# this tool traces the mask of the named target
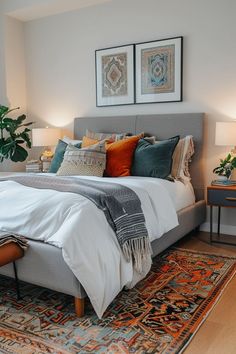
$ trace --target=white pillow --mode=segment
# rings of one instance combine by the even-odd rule
[[[192,135],[188,135],[183,138],[180,139],[174,151],[172,158],[172,162],[171,177],[177,180],[179,180],[183,182],[186,182],[191,180],[191,178],[189,170],[189,165],[191,161],[191,159],[194,153],[194,144],[193,137]],[[156,141],[157,144],[160,141]]]
[[[177,179],[184,181],[188,181],[191,179],[189,171],[189,164],[194,153],[194,147],[193,136],[189,135],[179,140],[179,142],[177,145],[173,154],[173,162],[172,169],[171,173],[174,178]]]
[[[68,144],[75,145],[81,143],[82,145],[82,140],[75,140],[70,138],[66,136],[64,136],[62,140],[63,141]]]

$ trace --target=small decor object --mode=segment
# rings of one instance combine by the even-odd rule
[[[225,180],[229,179],[233,170],[236,166],[236,157],[232,157],[231,153],[230,155],[229,153],[225,159],[220,159],[220,165],[213,169],[213,173],[217,174],[218,176],[217,180]]]
[[[52,160],[53,155],[50,157],[45,157],[42,153],[41,157],[42,165],[42,172],[49,172],[50,167]]]
[[[23,114],[16,118],[10,118],[6,116],[11,112],[19,109],[19,107],[11,109],[5,106],[0,105],[0,162],[2,162],[6,159],[9,159],[14,162],[21,162],[27,159],[28,154],[27,150],[23,147],[21,145],[26,143],[26,148],[31,148],[31,141],[29,133],[32,130],[27,127],[33,124],[33,122],[25,123],[26,115]]]
[[[115,105],[134,104],[134,45],[126,45],[124,46],[104,49],[96,50],[95,54],[96,60],[96,92],[97,106],[108,106]]]
[[[182,49],[183,37],[178,37],[137,44],[135,45],[136,63],[136,103],[172,102],[178,101],[182,101]]]
[[[53,154],[53,153],[50,147],[52,146],[56,146],[61,136],[61,130],[58,128],[51,128],[45,127],[47,128],[38,128],[32,129],[32,136],[33,146],[37,147],[41,146],[45,148],[40,157],[40,159],[42,162],[43,172],[48,172],[52,160]]]

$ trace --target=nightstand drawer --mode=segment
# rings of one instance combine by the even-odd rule
[[[230,190],[224,189],[220,190],[212,189],[208,189],[208,204],[215,205],[223,206],[236,207],[236,190]]]

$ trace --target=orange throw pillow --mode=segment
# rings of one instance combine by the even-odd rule
[[[140,138],[139,136],[134,136],[129,138],[128,138],[111,143],[107,143],[106,147],[107,151],[107,160],[105,174],[107,176],[113,177],[126,176],[130,176],[130,172],[132,164],[133,156],[135,150],[138,142]]]
[[[100,140],[90,138],[86,136],[83,136],[82,142],[82,146],[80,147],[84,148],[98,143],[99,141]]]

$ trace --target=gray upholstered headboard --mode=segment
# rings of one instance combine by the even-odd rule
[[[86,129],[98,132],[118,132],[126,132],[136,134],[143,132],[154,135],[160,140],[169,138],[176,135],[183,137],[187,135],[194,135],[195,151],[190,168],[192,180],[197,200],[204,198],[204,181],[203,158],[203,123],[204,113],[185,113],[183,114],[167,114],[147,115],[125,116],[92,117],[75,118],[74,129],[75,138],[78,139],[85,135]]]

